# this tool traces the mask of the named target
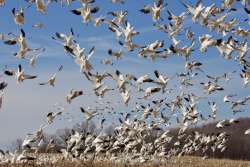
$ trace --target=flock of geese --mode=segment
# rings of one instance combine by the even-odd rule
[[[221,0],[220,4],[212,3],[208,6],[204,6],[202,0],[198,0],[195,5],[182,0],[176,2],[183,6],[184,11],[179,14],[169,8],[168,3],[163,0],[152,0],[152,3],[142,6],[138,10],[138,14],[144,15],[145,19],[150,19],[155,30],[164,33],[169,41],[157,40],[147,44],[137,44],[135,39],[142,34],[126,19],[130,12],[126,10],[108,12],[105,16],[99,14],[102,7],[97,6],[95,0],[26,0],[27,7],[18,9],[14,8],[9,12],[13,15],[13,20],[20,29],[20,34],[9,33],[1,35],[1,39],[6,46],[18,45],[18,50],[14,55],[17,61],[27,61],[32,68],[38,60],[38,56],[44,53],[46,48],[33,48],[29,46],[25,31],[22,27],[25,23],[25,13],[33,6],[42,14],[48,14],[48,6],[52,3],[57,3],[64,7],[69,7],[73,3],[79,4],[79,8],[69,10],[69,14],[75,15],[86,27],[93,23],[93,27],[105,26],[110,31],[122,49],[111,48],[107,50],[108,57],[100,61],[104,66],[113,66],[118,61],[124,58],[127,53],[132,53],[142,59],[148,59],[153,62],[162,60],[166,60],[170,57],[182,57],[185,63],[184,71],[169,76],[158,70],[153,70],[151,74],[139,76],[116,69],[109,71],[98,71],[91,61],[96,53],[96,47],[94,46],[88,50],[77,43],[77,37],[72,27],[68,33],[56,31],[50,40],[60,45],[65,54],[70,56],[79,67],[82,74],[92,85],[92,94],[97,97],[96,108],[79,106],[78,110],[84,116],[86,121],[100,121],[101,133],[94,133],[78,131],[72,131],[63,145],[59,147],[53,139],[45,143],[44,130],[54,123],[55,119],[64,115],[64,110],[49,112],[46,117],[47,122],[35,132],[27,135],[22,144],[23,152],[12,152],[0,150],[0,163],[19,163],[38,160],[38,154],[29,155],[30,152],[39,153],[40,148],[46,145],[48,149],[52,148],[56,150],[67,160],[105,159],[129,162],[145,162],[160,159],[164,159],[174,156],[180,156],[201,152],[204,159],[208,158],[207,152],[224,151],[228,148],[227,142],[230,137],[223,129],[240,121],[234,118],[219,121],[215,126],[222,131],[217,134],[213,133],[209,134],[197,132],[187,133],[189,128],[204,122],[217,120],[219,109],[217,102],[213,97],[228,92],[221,101],[230,107],[233,115],[243,111],[250,102],[250,96],[241,97],[231,90],[226,90],[226,86],[233,77],[240,77],[243,81],[241,86],[247,93],[250,83],[250,63],[248,42],[250,30],[242,27],[249,27],[250,7],[248,0]],[[197,52],[201,55],[206,54],[209,49],[215,49],[220,56],[227,61],[235,61],[239,66],[241,70],[229,71],[217,76],[211,76],[202,68],[204,63],[194,59],[192,55]],[[6,66],[3,72],[5,76],[15,78],[19,85],[39,77],[31,72],[25,71],[20,62],[17,69],[10,69]],[[77,98],[87,95],[85,91],[72,88],[65,96],[65,101],[68,106]],[[117,105],[127,107],[129,111],[121,113],[112,106],[117,102],[112,101],[100,102],[112,92],[120,94],[115,98],[120,99]],[[38,83],[42,86],[48,85],[56,88],[56,78],[59,73],[63,73],[63,65],[60,65],[55,73],[49,77],[47,81]],[[211,34],[203,34],[199,36],[189,27],[185,27],[185,23],[189,18],[193,23],[205,29]],[[114,127],[114,132],[110,134],[103,133],[106,121],[111,118],[117,120],[118,125]],[[4,102],[4,93],[8,84],[4,80],[0,85],[1,94],[0,99],[0,108]],[[130,0],[109,0],[106,4],[123,5]],[[168,129],[171,124],[178,128],[178,134],[175,138]],[[41,22],[31,26],[40,30],[46,26]],[[242,20],[234,18],[227,19],[240,13],[246,17]],[[0,0],[0,7],[4,7],[8,0]],[[245,135],[250,135],[250,129],[245,129]],[[204,114],[200,108],[209,111],[208,115]],[[186,46],[180,36],[188,41]],[[192,88],[202,88],[196,92]],[[205,101],[206,105],[199,105]],[[164,12],[168,17],[163,16]]]

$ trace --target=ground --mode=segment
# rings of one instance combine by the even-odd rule
[[[211,159],[203,160],[199,157],[192,157],[188,156],[190,157],[173,158],[167,162],[163,164],[142,163],[138,164],[122,164],[109,162],[105,161],[106,162],[77,162],[61,161],[54,164],[46,164],[40,165],[32,163],[26,164],[18,164],[0,165],[0,167],[52,167],[78,167],[76,166],[83,167],[250,167],[250,161],[231,160],[221,159]]]

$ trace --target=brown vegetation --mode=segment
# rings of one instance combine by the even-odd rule
[[[183,167],[234,167],[249,167],[250,165],[250,161],[239,161],[222,159],[218,160],[219,159],[213,159],[203,160],[201,159],[202,158],[186,156],[188,157],[174,158],[170,159],[169,161],[161,164],[144,163],[138,164],[125,164],[109,162],[80,162],[74,162],[66,161],[60,162],[53,164],[46,164],[40,165],[32,163],[26,164],[12,164],[0,165],[0,167]]]

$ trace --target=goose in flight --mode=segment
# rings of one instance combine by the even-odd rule
[[[94,26],[98,27],[98,26],[102,25],[100,24],[102,23],[105,21],[105,17],[104,16],[100,16],[94,19]]]
[[[88,4],[83,4],[83,7],[76,9],[70,11],[73,13],[73,14],[81,16],[83,20],[83,23],[87,23],[91,21],[92,19],[92,15],[90,14],[94,14],[98,12],[99,11],[99,7],[92,7]]]
[[[95,116],[99,114],[95,112],[86,111],[83,107],[80,107],[81,112],[84,114],[86,120],[89,121]]]
[[[174,53],[178,54],[176,55],[184,56],[186,61],[187,60],[189,59],[192,52],[195,51],[193,48],[195,44],[195,40],[193,40],[190,46],[184,46],[181,48],[174,47],[173,45],[170,46],[170,50]]]
[[[234,94],[228,94],[230,95],[225,95],[223,99],[223,102],[228,103],[229,102],[233,102],[229,99],[231,98],[238,95]]]
[[[241,73],[240,74],[241,78],[243,79],[243,83],[246,88],[250,83],[250,70],[246,69],[243,69]]]
[[[193,6],[186,4],[183,2],[182,3],[184,7],[186,7],[188,11],[192,14],[192,21],[195,22],[200,18],[202,12],[205,7],[204,8],[201,2],[201,0],[198,0],[195,6]]]
[[[125,23],[125,18],[128,14],[128,11],[119,11],[117,12],[108,12],[108,14],[110,14],[115,17],[111,22],[117,24],[115,25],[120,25]]]
[[[111,3],[116,4],[124,4],[125,2],[125,0],[111,0]]]
[[[27,1],[30,5],[34,3],[35,3],[36,7],[36,9],[37,11],[42,13],[43,14],[47,14],[47,7],[50,2],[51,1],[47,1],[47,2],[46,4],[44,0],[24,0]]]
[[[213,83],[209,81],[209,82],[204,83],[202,82],[199,84],[203,85],[204,90],[209,94],[210,94],[216,91],[222,91],[225,89],[217,84]]]
[[[247,135],[249,135],[250,133],[250,129],[246,129],[248,130],[245,130],[244,134]]]
[[[40,52],[36,53],[33,53],[32,57],[29,59],[29,63],[30,67],[34,67],[40,54],[44,52],[45,52],[45,48],[39,48],[41,49]]]
[[[48,124],[52,124],[55,118],[60,115],[62,114],[61,110],[60,112],[55,112],[57,113],[51,112],[50,111],[47,115],[47,122]]]
[[[144,83],[150,83],[154,82],[154,80],[150,78],[151,77],[147,74],[145,75],[138,77],[140,78],[135,78],[136,84],[138,85],[137,90],[140,91],[141,89],[141,85]]]
[[[45,26],[43,23],[39,22],[32,25],[33,28],[41,29],[46,27]]]
[[[109,55],[117,59],[120,59],[122,57],[123,53],[124,52],[120,49],[119,51],[114,51],[111,49],[109,49],[108,52]]]
[[[123,40],[126,42],[132,41],[132,37],[133,37],[140,34],[140,32],[136,31],[134,27],[127,21],[125,21],[125,28],[122,28],[122,32],[124,36],[125,39]]]
[[[208,102],[209,105],[212,112],[211,118],[212,117],[214,119],[216,119],[216,116],[218,111],[218,107],[216,103],[214,102]]]
[[[0,91],[3,91],[8,85],[9,84],[5,82],[1,82],[0,85]]]
[[[6,1],[7,0],[0,0],[0,6],[4,6]]]
[[[95,51],[95,47],[92,47],[89,51],[87,55],[84,52],[85,49],[80,49],[80,47],[75,47],[78,48],[79,48],[74,55],[75,55],[75,63],[79,65],[80,67],[80,72],[86,72],[86,73],[90,72],[93,68],[93,67],[90,62],[91,61],[89,61],[92,56],[94,55]],[[77,46],[79,46],[78,44]]]
[[[141,9],[140,8],[140,12],[145,13],[143,14],[147,14],[151,13],[152,15],[153,22],[154,20],[155,22],[160,20],[161,18],[162,20],[161,15],[161,11],[164,10],[165,6],[167,6],[167,2],[166,4],[164,4],[164,0],[156,0],[158,1],[153,3],[155,4],[153,6],[147,5],[143,7],[145,8]]]
[[[0,99],[0,110],[2,108],[3,98],[4,94],[3,90],[7,87],[8,83],[4,82],[1,82],[0,85],[0,92],[1,90]]]
[[[162,91],[165,92],[165,89],[167,85],[171,78],[168,77],[161,74],[160,74],[158,70],[155,70],[154,73],[157,79],[153,82],[155,83],[161,86],[162,86]]]
[[[107,92],[108,92],[116,89],[110,88],[106,85],[105,86],[101,86],[97,89],[95,90],[95,94],[99,97],[103,98]]]
[[[188,13],[189,12],[183,12],[178,16],[174,15],[173,13],[168,10],[167,11],[167,12],[169,16],[168,15],[168,20],[173,21],[175,26],[175,27],[179,27],[183,24],[184,20],[186,17]]]
[[[240,107],[248,104],[247,103],[249,100],[250,102],[250,96],[246,96],[248,97],[245,97],[242,99],[235,101],[231,101],[232,105],[231,106],[232,111],[235,113],[238,111],[240,111]]]
[[[205,52],[208,50],[206,49],[212,46],[215,46],[217,44],[217,40],[213,39],[211,35],[207,34],[206,34],[204,35],[203,35],[199,37],[199,41],[201,45],[200,48],[200,52],[204,53]]]
[[[18,70],[17,71],[11,70],[6,70],[5,69],[4,74],[10,76],[14,76],[17,80],[18,83],[20,83],[27,79],[34,79],[38,77],[34,75],[29,75],[24,73],[24,69],[22,69],[22,67],[19,63],[18,68]]]
[[[131,97],[130,92],[129,90],[125,89],[123,90],[121,90],[121,94],[123,101],[126,106],[128,106],[129,101]]]
[[[70,89],[72,90],[69,92],[70,93],[66,95],[66,100],[68,104],[69,102],[69,105],[72,101],[74,99],[79,96],[83,95],[83,91],[79,90]]]
[[[156,50],[159,49],[163,47],[164,45],[164,41],[156,40],[156,41],[146,46],[142,47],[143,48],[139,51],[138,55],[141,57],[147,57],[148,54],[152,59],[153,60],[155,60],[157,56],[158,53],[161,53],[161,51]]]
[[[62,71],[63,67],[62,64],[58,69],[56,73],[50,77],[48,81],[46,82],[39,83],[39,85],[47,85],[47,84],[54,87],[55,85],[56,76],[58,72]]]
[[[221,121],[216,124],[216,128],[224,128],[225,126],[229,126],[229,124],[228,120],[223,120]]]
[[[73,53],[75,45],[75,40],[73,39],[74,33],[72,27],[71,29],[71,34],[68,35],[63,33],[56,32],[55,35],[57,36],[53,37],[55,36],[52,36],[52,39],[57,40],[61,40],[59,41],[63,42],[64,49],[68,52],[71,53]]]
[[[20,35],[15,37],[15,38],[5,40],[4,43],[4,44],[9,45],[14,45],[18,44],[19,46],[19,51],[13,55],[19,59],[25,59],[26,54],[33,51],[38,51],[42,49],[42,48],[33,49],[28,46],[26,40],[26,35],[23,29],[21,29],[21,33]]]
[[[187,62],[186,61],[185,68],[186,70],[192,72],[195,70],[199,70],[199,71],[203,72],[200,68],[202,65],[202,63],[194,60],[195,61]]]
[[[21,7],[20,11],[17,11],[14,7],[12,10],[12,14],[14,18],[15,23],[20,26],[24,24],[25,19],[24,18],[24,9],[22,8]]]
[[[145,99],[153,94],[154,94],[162,90],[162,88],[161,87],[153,86],[151,87],[149,87],[145,89],[145,96],[143,98]]]

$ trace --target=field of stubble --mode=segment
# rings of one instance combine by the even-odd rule
[[[35,163],[21,164],[10,164],[0,165],[0,167],[79,167],[130,167],[250,167],[250,161],[231,160],[221,159],[211,159],[203,160],[199,157],[193,157],[187,156],[189,157],[173,158],[167,162],[161,164],[145,163],[131,164],[119,163],[115,163],[106,161],[94,162],[76,162],[62,161],[52,164],[40,164],[40,165]]]

